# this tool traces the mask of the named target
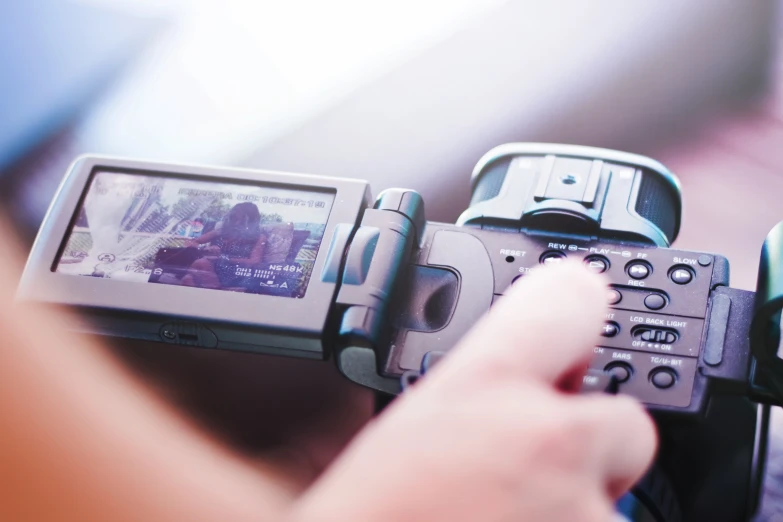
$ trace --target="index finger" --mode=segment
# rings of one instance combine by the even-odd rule
[[[600,326],[606,314],[606,280],[575,263],[564,263],[560,265],[536,269],[513,286],[492,309],[463,339],[449,356],[449,362],[436,371],[431,380],[437,380],[453,377],[462,379],[469,373],[487,374],[493,378],[508,376],[515,379],[532,378],[554,384],[578,365],[585,363],[599,338]]]

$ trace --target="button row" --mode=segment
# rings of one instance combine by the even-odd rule
[[[599,274],[604,272],[609,268],[610,263],[604,256],[592,255],[584,258],[584,264],[592,271]],[[540,258],[540,263],[546,265],[556,264],[561,262],[566,259],[565,253],[558,251],[547,251]]]
[[[653,269],[651,265],[645,261],[634,260],[628,263],[625,269],[629,277],[636,280],[642,280],[648,277],[652,273]],[[675,265],[669,271],[669,277],[675,284],[684,285],[692,281],[695,275],[692,269],[684,265]],[[609,260],[603,256],[597,255],[592,255],[585,258],[583,262],[592,271],[596,273],[603,273],[607,271],[610,266]],[[566,259],[566,254],[561,251],[548,251],[541,255],[539,260],[541,264],[548,265],[560,263]],[[712,261],[708,256],[703,256],[698,259],[705,261]]]
[[[695,275],[692,269],[684,265],[676,265],[669,269],[669,278],[675,283],[679,285],[684,285],[690,283],[693,279]],[[648,263],[644,261],[631,261],[626,267],[627,274],[632,278],[636,280],[641,280],[647,278],[652,272],[652,266]]]
[[[667,303],[667,298],[661,294],[655,293],[649,293],[644,299],[644,306],[651,310],[661,310]],[[606,297],[608,305],[615,305],[621,302],[623,297],[622,293],[616,289],[610,288],[607,292]]]
[[[677,379],[677,375],[675,371],[668,367],[655,367],[648,375],[649,380],[656,388],[663,389],[667,389],[674,385]],[[611,362],[604,367],[604,371],[616,379],[618,383],[623,383],[628,381],[634,373],[633,367],[629,364],[625,362]]]

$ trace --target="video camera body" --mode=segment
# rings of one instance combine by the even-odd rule
[[[415,190],[384,190],[373,204],[368,184],[362,181],[263,171],[183,166],[98,157],[80,157],[65,178],[42,225],[20,283],[19,299],[76,307],[86,320],[73,328],[100,335],[198,347],[334,360],[350,380],[384,394],[397,395],[447,352],[515,281],[537,265],[576,259],[610,279],[607,297],[610,308],[583,390],[615,389],[641,399],[655,418],[661,434],[661,450],[655,468],[619,505],[634,520],[745,520],[755,511],[761,487],[770,405],[781,403],[783,365],[777,357],[783,290],[783,224],[772,230],[762,251],[758,293],[729,288],[729,263],[723,256],[668,249],[680,228],[681,200],[678,180],[663,165],[646,157],[591,147],[545,144],[509,144],[495,148],[482,158],[472,174],[472,202],[455,225],[425,221],[424,202]]]

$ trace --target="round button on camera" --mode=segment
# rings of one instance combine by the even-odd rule
[[[674,266],[670,271],[669,276],[673,282],[680,285],[684,285],[690,282],[693,278],[693,272],[689,269],[683,266]]]
[[[616,379],[619,383],[623,383],[629,380],[633,372],[632,368],[627,363],[621,362],[612,362],[605,366],[604,371]]]
[[[650,294],[644,298],[644,304],[648,309],[653,310],[658,310],[662,308],[666,305],[666,299],[662,295],[658,294]]]
[[[655,387],[661,389],[667,389],[674,385],[676,378],[674,371],[668,368],[655,368],[650,374],[650,380]]]
[[[609,289],[607,292],[607,300],[608,304],[612,305],[617,304],[622,300],[622,294],[618,290],[614,289]]]
[[[612,337],[616,336],[619,332],[619,327],[616,323],[612,322],[607,322],[602,328],[601,336],[606,337]]]
[[[626,267],[626,271],[629,276],[634,279],[639,280],[644,279],[649,276],[651,272],[651,268],[647,263],[640,261],[631,261]]]
[[[605,272],[609,267],[609,263],[607,259],[602,256],[589,256],[584,259],[584,262],[588,269],[594,272],[599,274]]]
[[[548,251],[541,255],[540,259],[540,263],[545,265],[549,265],[558,264],[565,260],[566,257],[565,254],[559,251]]]

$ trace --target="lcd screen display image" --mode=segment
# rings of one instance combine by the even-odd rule
[[[333,202],[335,193],[255,184],[231,183],[101,171],[94,175],[55,269],[59,273],[137,282],[189,286],[209,289],[299,298],[305,294]]]

